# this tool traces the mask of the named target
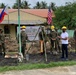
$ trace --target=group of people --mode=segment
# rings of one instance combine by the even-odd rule
[[[53,51],[53,47],[56,51],[57,49],[57,45],[60,50],[60,46],[56,44],[59,44],[59,41],[57,40],[61,39],[62,49],[62,54],[61,58],[64,59],[68,59],[68,47],[67,49],[68,43],[68,33],[66,31],[67,27],[65,26],[62,27],[62,32],[59,36],[57,32],[58,31],[56,31],[54,26],[52,24],[51,28],[50,32],[51,31],[49,35],[49,37],[51,44],[51,48],[52,46],[51,50]],[[20,33],[21,39],[21,52],[25,58],[25,56],[26,42],[27,39],[28,41],[28,37],[25,31],[26,27],[27,26],[22,26],[21,29],[21,35]],[[4,38],[2,29],[0,29],[0,55],[3,55],[1,54],[5,55],[5,45],[4,47],[5,43],[5,39]],[[42,26],[41,31],[39,34],[40,40],[43,40],[40,42],[43,42],[43,51],[41,52],[42,54],[46,51],[44,49],[45,45],[44,47],[44,42],[48,41],[44,39],[48,38],[46,36],[48,35],[46,35],[43,27]],[[19,39],[18,38],[18,40],[19,40]],[[3,50],[3,51],[2,52],[2,50]]]
[[[51,30],[50,37],[52,47],[53,49],[55,45],[55,50],[59,49],[60,52],[59,40],[61,40],[62,50],[61,48],[62,52],[61,50],[62,54],[61,59],[66,59],[67,61],[68,57],[68,33],[66,31],[67,27],[65,26],[62,27],[62,32],[59,36],[58,33],[59,32],[55,31],[55,27],[53,26],[51,26]]]
[[[68,58],[68,33],[66,31],[67,27],[65,26],[62,27],[62,33],[60,34],[59,35],[57,31],[54,26],[53,24],[50,29],[50,31],[49,35],[47,35],[49,38],[51,45],[51,49],[50,49],[52,53],[55,49],[56,52],[58,48],[60,52],[61,50],[62,54],[61,59],[63,59],[67,60]],[[44,41],[46,38],[46,34],[44,34],[44,30],[42,28],[42,30],[39,34],[40,40],[43,41],[43,52],[41,48],[41,54],[43,54],[45,52],[44,47],[45,49],[44,43],[46,43],[46,41]],[[60,51],[59,39],[60,41],[61,39],[62,48]],[[43,33],[43,37],[42,35]],[[43,38],[44,38],[44,39],[43,40]],[[42,46],[42,45],[41,44],[41,46]]]

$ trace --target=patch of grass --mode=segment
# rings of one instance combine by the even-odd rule
[[[45,63],[41,63],[33,64],[29,64],[19,63],[18,66],[8,66],[0,67],[0,72],[2,72],[14,70],[22,70],[35,69],[48,68],[60,66],[67,66],[76,65],[76,61],[64,61],[66,62],[62,61],[64,62],[51,62],[47,64]]]

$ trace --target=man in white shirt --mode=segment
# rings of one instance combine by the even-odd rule
[[[62,48],[62,57],[60,58],[67,60],[68,58],[68,46],[67,48],[68,44],[68,33],[66,31],[67,27],[65,26],[62,27],[62,32],[60,38],[61,38]]]

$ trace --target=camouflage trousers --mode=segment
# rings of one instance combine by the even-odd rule
[[[25,54],[26,44],[25,44],[21,46],[21,51],[23,55],[24,58]]]
[[[54,52],[52,51],[61,52],[61,50],[59,49],[61,49],[59,44],[59,40],[55,39],[57,40],[52,40],[51,38],[51,51]]]
[[[57,41],[56,40],[52,40],[51,38],[50,42],[51,40],[51,50],[52,54],[54,50],[55,51],[57,52]]]

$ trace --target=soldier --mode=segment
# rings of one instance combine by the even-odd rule
[[[2,29],[0,29],[0,55],[2,55],[2,52],[5,57],[5,40]]]
[[[55,28],[52,24],[51,28],[50,37],[51,44],[52,54],[54,49],[57,50],[57,40],[56,42],[57,38],[57,31],[56,33]]]
[[[4,57],[5,55],[5,50],[6,52],[5,47],[5,36],[3,34],[3,30],[1,31],[2,35],[2,47]]]
[[[28,40],[28,38],[26,32],[25,33],[26,26],[22,26],[21,29],[22,30],[21,33],[21,47],[22,45],[21,49],[22,47],[22,53],[24,57],[25,54],[26,44],[26,40]]]
[[[28,40],[28,38],[26,32],[25,33],[26,26],[22,26],[21,29],[21,54],[22,52],[24,58],[25,54],[26,44],[26,40]],[[18,39],[19,39],[19,38],[18,37]]]

